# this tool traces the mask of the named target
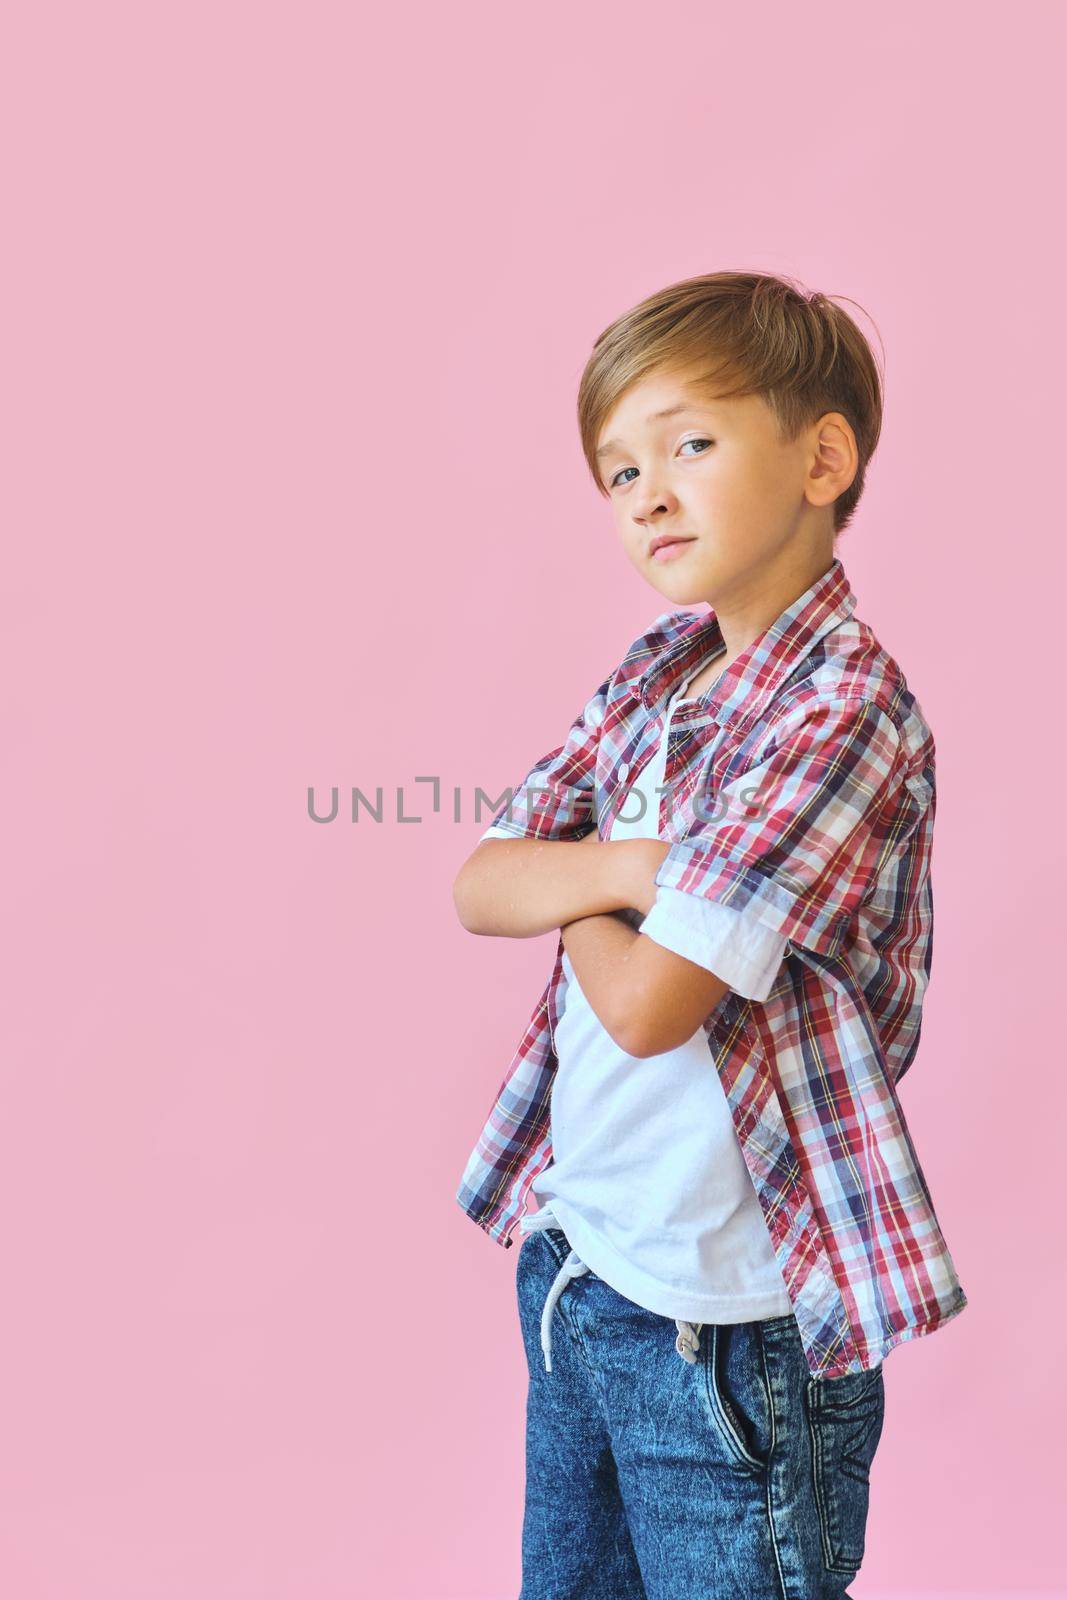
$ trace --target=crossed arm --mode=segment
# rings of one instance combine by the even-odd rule
[[[632,908],[645,916],[656,900],[655,874],[670,846],[658,839],[601,840],[595,830],[576,842],[527,839],[486,839],[479,844],[459,872],[452,888],[460,923],[470,932],[489,936],[532,937],[558,927],[570,962],[592,1009],[615,1042],[630,1055],[643,1058],[662,1053],[688,1040],[726,993],[728,985],[712,973],[636,931],[618,912]]]

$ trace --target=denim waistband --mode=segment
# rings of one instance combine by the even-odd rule
[[[591,1270],[572,1246],[550,1287],[542,1312],[540,1336],[546,1371],[551,1371],[552,1316],[557,1302],[570,1281]],[[676,1331],[675,1348],[680,1357],[690,1363],[695,1363],[699,1349],[699,1333],[704,1324],[675,1319]],[[526,1212],[520,1218],[520,1230],[523,1235],[550,1228],[564,1233],[548,1202],[534,1212]]]

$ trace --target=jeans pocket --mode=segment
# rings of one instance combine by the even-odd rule
[[[881,1367],[828,1380],[809,1379],[807,1408],[811,1441],[813,1481],[826,1569],[834,1573],[856,1574],[863,1559],[869,1500],[870,1471],[884,1421],[884,1384]]]
[[[773,1431],[772,1404],[768,1390],[761,1346],[753,1324],[704,1325],[700,1336],[707,1401],[721,1437],[739,1470],[761,1474],[766,1470]]]

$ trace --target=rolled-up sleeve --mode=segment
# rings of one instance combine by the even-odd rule
[[[764,1001],[774,985],[786,950],[787,940],[766,926],[751,906],[741,909],[723,905],[680,890],[659,887],[655,903],[641,923],[640,932],[671,951],[711,971],[737,993],[751,1000]]]
[[[911,799],[904,778],[904,759],[897,727],[884,709],[865,699],[818,701],[783,722],[754,764],[716,788],[709,770],[697,797],[696,820],[685,838],[673,844],[654,875],[657,888],[666,888],[753,915],[768,930],[797,945],[822,954],[835,953],[844,930],[877,879],[880,861],[900,826],[901,804]]]

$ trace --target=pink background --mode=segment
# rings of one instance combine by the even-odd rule
[[[3,1020],[0,1592],[17,1600],[506,1600],[518,1592],[526,1370],[513,1307],[515,1261],[461,1216],[453,1191],[553,955],[555,941],[475,941],[457,924],[450,882],[480,833],[472,795],[517,781],[664,602],[627,565],[579,454],[573,398],[590,343],[610,319],[665,282],[718,267],[778,270],[862,304],[887,348],[886,427],[856,522],[838,545],[864,615],[904,667],[938,738],[937,931],[923,1042],[903,1099],[972,1308],[942,1334],[893,1355],[861,1596],[1054,1590],[1065,1581],[1061,1492],[1064,1393],[1062,905],[1062,215],[1062,10],[1046,5],[851,8],[605,5],[409,7],[53,4],[10,9],[0,61],[4,162],[4,443],[7,918]],[[350,786],[385,789],[388,821],[344,821]],[[319,827],[307,817],[307,787],[342,789],[342,821]]]

